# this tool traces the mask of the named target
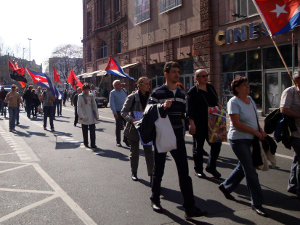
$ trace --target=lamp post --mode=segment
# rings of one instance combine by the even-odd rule
[[[33,39],[28,38],[29,42],[29,61],[31,61],[31,40]]]

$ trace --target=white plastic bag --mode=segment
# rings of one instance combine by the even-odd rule
[[[161,118],[159,111],[160,110],[157,110],[158,114],[158,118],[155,122],[156,132],[156,146],[158,153],[165,153],[177,148],[177,141],[173,128],[169,119],[168,114],[165,118]]]

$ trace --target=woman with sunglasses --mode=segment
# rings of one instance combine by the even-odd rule
[[[258,120],[258,114],[255,103],[249,95],[250,91],[250,87],[246,77],[237,77],[232,81],[231,86],[233,93],[235,96],[231,98],[227,104],[227,108],[230,119],[230,128],[228,134],[228,139],[232,149],[239,160],[238,164],[227,179],[222,183],[220,184],[219,188],[228,200],[236,200],[230,193],[235,190],[243,179],[246,178],[246,183],[251,199],[252,209],[258,214],[264,216],[268,216],[262,206],[264,203],[264,198],[256,170],[253,164],[253,159],[250,147],[255,136],[262,140],[268,135],[259,127]]]

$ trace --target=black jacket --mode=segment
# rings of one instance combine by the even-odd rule
[[[145,109],[142,119],[138,121],[134,122],[134,124],[135,128],[139,131],[141,138],[144,143],[148,143],[151,141],[155,141],[156,135],[155,122],[158,118],[157,110],[159,110],[159,112],[162,118],[165,118],[168,112],[168,111],[163,109],[163,104],[148,104]]]

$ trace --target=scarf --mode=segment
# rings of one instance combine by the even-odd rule
[[[98,120],[96,111],[96,107],[95,102],[93,98],[93,96],[91,96],[88,94],[83,93],[83,96],[82,94],[85,104],[89,103],[88,102],[88,101],[87,97],[90,96],[91,98],[90,97],[91,101],[90,99],[91,103],[91,108],[95,119]]]

